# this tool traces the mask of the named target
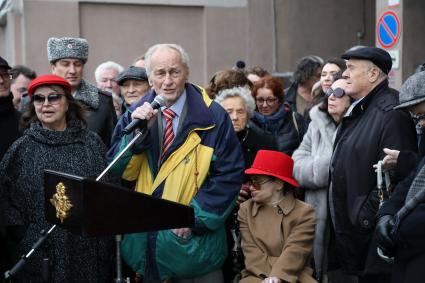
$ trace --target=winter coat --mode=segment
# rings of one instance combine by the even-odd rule
[[[40,236],[40,231],[52,227],[45,221],[44,180],[43,169],[49,169],[82,176],[98,176],[106,166],[105,157],[106,150],[100,138],[95,134],[87,130],[80,121],[71,121],[64,132],[43,129],[39,122],[34,122],[14,144],[9,149],[0,164],[0,201],[5,203],[6,223],[10,231],[24,231],[9,236],[13,242],[18,243],[15,250],[16,259],[21,255],[27,253]],[[58,226],[53,231],[42,246],[32,255],[18,275],[18,282],[41,282],[43,258],[49,257],[50,262],[50,282],[108,282],[111,278],[112,242],[107,238],[87,238],[70,233]]]
[[[0,161],[3,156],[9,147],[20,135],[18,128],[19,124],[20,114],[14,107],[13,102],[13,95],[10,93],[9,95],[4,97],[0,97],[0,128],[1,132],[0,147]]]
[[[14,107],[13,102],[13,95],[10,93],[9,95],[4,97],[0,97],[0,130],[1,134],[0,143],[0,161],[3,156],[12,143],[20,136],[18,129],[20,114]],[[2,256],[0,256],[0,274],[4,274],[7,268],[10,268],[10,256],[8,252],[8,247],[6,243],[4,222],[4,214],[3,216],[4,209],[0,202],[0,251],[2,251]],[[2,178],[1,174],[0,178]]]
[[[246,126],[246,128],[238,133],[237,134],[239,140],[242,147],[243,154],[245,163],[245,169],[249,168],[252,164],[259,149],[263,149],[270,150],[277,150],[277,143],[276,139],[272,136],[267,134],[261,129],[250,121]]]
[[[312,271],[308,266],[313,244],[315,222],[314,209],[309,205],[296,199],[291,193],[287,193],[283,199],[275,206],[264,205],[256,203],[251,199],[241,204],[238,217],[242,239],[242,247],[245,257],[245,268],[241,274],[242,276],[241,283],[260,283],[265,277],[276,277],[291,283],[299,282],[304,283],[316,282],[311,276]]]
[[[194,207],[195,221],[191,236],[187,239],[182,239],[169,230],[124,235],[122,255],[133,270],[144,275],[146,279],[193,278],[220,269],[227,255],[225,221],[231,212],[243,181],[243,155],[229,116],[220,105],[210,99],[204,90],[191,84],[186,84],[186,102],[179,122],[180,126],[175,138],[160,164],[159,160],[161,148],[159,123],[163,122],[160,118],[154,122],[146,137],[124,156],[114,169],[127,181],[136,181],[136,191]],[[118,153],[128,142],[132,135],[122,137],[122,131],[131,120],[131,112],[145,102],[152,102],[157,94],[152,89],[147,95],[131,106],[130,110],[121,117],[114,134],[114,142],[108,154],[110,158]]]
[[[369,274],[390,273],[390,267],[377,256],[375,243],[371,241],[379,202],[376,196],[376,175],[373,169],[373,164],[375,164],[385,156],[383,148],[416,151],[416,133],[412,120],[407,112],[393,109],[398,103],[398,93],[388,88],[388,81],[384,80],[378,85],[354,107],[350,115],[343,118],[337,132],[331,164],[331,185],[329,195],[329,204],[332,222],[335,232],[336,250],[339,263],[345,271]],[[399,180],[392,179],[392,185]]]
[[[74,97],[78,101],[85,105],[89,112],[87,120],[88,129],[98,134],[108,149],[110,147],[112,134],[117,121],[116,113],[114,108],[111,94],[101,90],[92,84],[83,79]]]
[[[317,276],[321,276],[325,251],[325,236],[328,213],[327,198],[329,179],[329,168],[333,147],[333,140],[336,129],[336,125],[332,118],[326,113],[320,110],[319,105],[315,105],[310,112],[311,122],[301,144],[297,150],[293,153],[294,167],[293,173],[294,177],[305,191],[305,202],[313,206],[315,210],[317,222],[314,243],[314,259]]]
[[[416,206],[406,217],[402,219],[394,236],[395,240],[395,248],[394,253],[395,259],[392,271],[392,282],[414,283],[423,281],[423,268],[425,265],[425,203],[423,202]],[[410,175],[396,186],[391,196],[382,206],[379,211],[379,217],[386,215],[395,215],[404,205],[407,194],[414,180],[417,176],[423,166],[425,166],[425,157]]]
[[[252,123],[263,130],[265,135],[268,135],[276,139],[279,151],[283,152],[289,155],[292,155],[293,151],[298,148],[304,134],[304,131],[302,117],[297,113],[292,111],[288,105],[282,103],[282,105],[277,112],[269,116],[264,116],[257,112],[254,113],[254,117],[251,119]]]

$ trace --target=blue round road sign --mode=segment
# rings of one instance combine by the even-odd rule
[[[377,35],[378,41],[382,47],[386,48],[390,48],[394,46],[398,40],[400,33],[400,22],[397,15],[392,11],[384,12],[377,22]]]

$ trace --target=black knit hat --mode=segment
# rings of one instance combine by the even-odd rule
[[[381,48],[373,47],[363,47],[350,51],[348,51],[341,55],[341,58],[346,60],[351,59],[358,59],[367,60],[373,62],[377,66],[386,74],[388,74],[392,67],[392,59],[389,53]]]

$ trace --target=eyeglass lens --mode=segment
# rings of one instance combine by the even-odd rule
[[[264,104],[265,101],[267,105],[271,105],[278,99],[276,98],[269,98],[265,99],[261,98],[257,98],[259,99],[256,99],[257,104],[261,105]]]
[[[330,97],[332,95],[333,95],[337,98],[340,98],[344,96],[345,94],[345,93],[344,89],[340,88],[334,88],[336,89],[329,88],[327,92],[327,96]]]
[[[39,104],[43,104],[46,100],[47,98],[48,103],[53,104],[57,104],[62,96],[64,96],[64,94],[58,93],[53,93],[55,94],[50,94],[47,96],[46,96],[39,94],[35,94],[33,95],[34,103]]]

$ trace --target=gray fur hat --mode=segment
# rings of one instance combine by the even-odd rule
[[[405,81],[401,87],[399,97],[400,104],[393,109],[398,109],[413,106],[425,101],[425,71],[421,71],[411,76]]]
[[[80,38],[64,37],[60,38],[50,37],[47,42],[47,47],[48,59],[50,63],[54,62],[60,59],[68,58],[79,59],[86,63],[88,56],[89,47],[88,43],[86,39]]]

